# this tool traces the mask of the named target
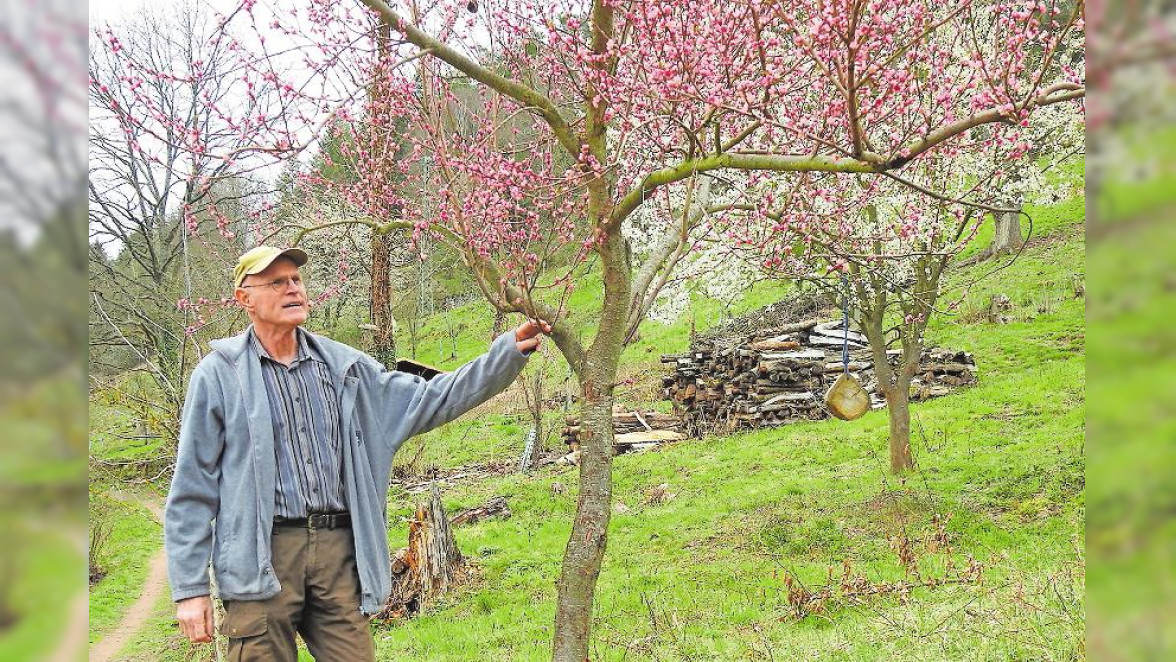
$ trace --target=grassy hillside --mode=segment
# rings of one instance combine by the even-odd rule
[[[781,282],[763,282],[750,285],[737,301],[724,302],[709,298],[697,292],[692,293],[690,309],[671,325],[649,320],[643,323],[637,340],[628,347],[622,357],[622,371],[643,368],[652,361],[656,363],[658,354],[673,351],[687,341],[692,324],[700,331],[709,328],[722,319],[764,306],[781,298],[791,287]],[[421,326],[414,356],[410,337],[403,327],[399,329],[397,340],[400,355],[447,369],[452,369],[486,351],[492,333],[494,311],[484,299],[479,299],[429,317]],[[594,318],[599,312],[600,278],[598,273],[588,269],[578,282],[568,301],[567,308],[572,327],[577,331],[582,342],[590,342],[595,330]],[[507,323],[515,326],[522,321],[521,317],[512,314]]]
[[[964,293],[948,287],[962,302],[957,320],[939,319],[930,330],[930,342],[974,351],[980,367],[980,386],[914,408],[915,451],[921,472],[903,483],[885,473],[886,413],[877,411],[854,423],[822,422],[681,443],[656,453],[617,458],[614,496],[626,509],[614,517],[597,604],[596,656],[601,660],[776,659],[1077,659],[1084,654],[1084,300],[1075,296],[1074,283],[1084,280],[1081,201],[1030,210],[1037,221],[1037,238],[1017,263],[982,280]],[[556,578],[576,499],[574,472],[563,470],[447,488],[446,505],[457,511],[497,494],[509,497],[513,518],[460,529],[459,544],[484,569],[480,582],[424,618],[378,629],[382,660],[544,659],[548,653]],[[944,577],[948,559],[959,569],[973,559],[984,567],[981,583],[915,589],[907,593],[828,601],[823,611],[798,618],[783,578],[789,575],[814,591],[849,561],[853,574],[874,583],[911,581],[895,547],[913,547],[921,577]],[[989,325],[978,314],[996,291],[1014,300],[1013,323]],[[393,493],[391,518],[393,544],[403,544],[413,499]],[[432,441],[445,449],[467,444],[452,427]],[[954,277],[957,284],[998,265],[986,262]],[[674,497],[663,504],[650,499],[653,488],[664,483]]]
[[[1037,234],[1019,261],[1004,269],[989,261],[952,276],[948,297],[961,300],[957,317],[935,320],[928,341],[976,353],[980,385],[913,408],[913,445],[920,471],[903,482],[886,473],[886,412],[874,412],[855,422],[826,421],[678,443],[660,451],[617,458],[614,493],[617,505],[596,604],[593,660],[945,660],[1071,660],[1084,658],[1085,586],[1085,487],[1083,449],[1085,398],[1085,300],[1075,296],[1075,284],[1085,280],[1082,199],[1031,209]],[[527,476],[509,475],[446,486],[443,499],[451,511],[479,504],[493,494],[507,497],[513,516],[456,529],[458,544],[478,568],[476,581],[417,619],[375,628],[380,659],[401,661],[548,660],[556,582],[576,500],[575,469],[548,467]],[[409,443],[396,460],[402,472],[515,460],[527,423],[517,412],[503,408],[471,416]],[[418,359],[451,368],[486,349],[491,321],[490,311],[476,302],[429,321]],[[624,355],[627,371],[653,379],[661,372],[656,355],[684,348],[692,321],[687,318],[670,325],[646,324],[641,341]],[[138,659],[192,659],[169,624],[164,603],[158,620],[131,648]],[[401,547],[415,498],[394,487],[390,500],[390,542]],[[992,326],[979,313],[997,291],[1013,300],[1012,323]],[[724,314],[737,314],[777,299],[783,286],[763,285]],[[700,331],[718,320],[723,305],[699,299],[693,318]],[[448,359],[447,324],[459,329],[457,359]],[[829,600],[812,598],[833,577]],[[959,286],[988,274],[966,290]]]

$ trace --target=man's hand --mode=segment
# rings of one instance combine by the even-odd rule
[[[515,332],[516,344],[519,351],[525,354],[538,348],[540,344],[540,334],[547,334],[551,332],[551,327],[548,322],[540,320],[528,320],[518,327]]]
[[[177,604],[177,618],[181,631],[192,643],[208,643],[212,641],[214,625],[212,599],[206,595],[181,600]]]

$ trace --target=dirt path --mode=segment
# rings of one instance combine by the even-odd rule
[[[123,647],[128,643],[152,614],[155,605],[166,590],[167,586],[165,551],[161,549],[149,561],[148,572],[140,597],[131,605],[117,625],[89,650],[89,661],[94,662],[107,662],[114,660]],[[141,505],[149,510],[158,522],[162,522],[163,512],[161,505],[156,502],[139,496],[122,493],[112,493],[113,498]]]

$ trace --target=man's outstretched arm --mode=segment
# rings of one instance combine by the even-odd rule
[[[542,335],[552,329],[547,322],[529,320],[518,327],[501,335],[493,342],[489,351],[449,373],[442,374],[427,381],[420,377],[394,371],[384,373],[379,376],[382,396],[387,404],[388,425],[398,430],[391,438],[403,439],[422,433],[453,420],[506,389],[526,365],[528,356],[539,347]]]

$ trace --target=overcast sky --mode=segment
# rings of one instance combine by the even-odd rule
[[[139,10],[146,4],[144,0],[89,0],[89,20],[91,27],[104,22],[117,22]],[[176,0],[157,0],[151,4],[157,6],[175,4]]]
[[[91,27],[104,22],[117,23],[148,5],[160,8],[178,5],[185,0],[155,0],[151,2],[144,0],[89,0],[89,20]],[[225,4],[219,0],[215,2],[202,2],[202,4],[218,6]]]

